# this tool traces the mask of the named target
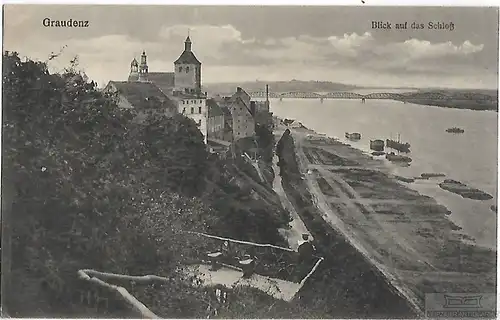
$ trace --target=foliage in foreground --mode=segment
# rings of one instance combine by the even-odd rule
[[[67,310],[72,304],[67,293],[75,289],[77,269],[88,268],[128,274],[172,274],[188,255],[189,246],[183,239],[183,230],[209,231],[210,208],[194,196],[200,193],[199,177],[203,174],[207,157],[201,135],[193,122],[183,117],[149,119],[143,124],[133,123],[134,113],[117,109],[114,97],[98,90],[93,82],[87,82],[84,76],[72,68],[61,74],[50,74],[45,63],[20,59],[16,53],[4,53],[3,136],[3,185],[9,191],[9,197],[2,200],[12,207],[8,213],[12,232],[12,286],[20,289],[9,291],[10,310],[24,316],[40,313],[52,314]],[[181,298],[183,292],[175,292]]]
[[[187,237],[183,231],[194,231],[218,234],[262,242],[277,242],[281,240],[276,230],[281,220],[268,216],[269,207],[261,199],[249,196],[252,191],[235,181],[233,167],[224,162],[208,157],[202,137],[194,122],[180,115],[172,117],[149,117],[142,123],[135,123],[136,113],[117,108],[116,96],[102,92],[73,66],[59,74],[51,74],[45,63],[20,59],[17,53],[4,53],[3,88],[3,218],[12,228],[12,258],[11,289],[7,302],[12,316],[82,315],[80,307],[70,296],[78,290],[77,269],[89,268],[102,271],[135,275],[150,274],[170,276],[170,297],[158,299],[159,305],[169,301],[162,315],[199,316],[204,314],[183,313],[182,301],[199,302],[194,310],[205,310],[204,291],[185,285],[177,267],[193,260],[197,247],[203,247],[192,237]]]

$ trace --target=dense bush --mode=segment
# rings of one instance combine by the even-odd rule
[[[272,163],[273,158],[274,154],[274,148],[275,140],[274,135],[272,131],[269,127],[262,125],[256,124],[255,129],[258,144],[259,148],[259,152],[263,160],[267,163]]]
[[[11,285],[19,290],[8,291],[12,315],[63,314],[71,308],[68,291],[75,290],[76,271],[81,268],[91,268],[113,272],[140,274],[149,273],[172,274],[191,248],[183,239],[182,230],[208,231],[210,211],[204,203],[191,196],[199,193],[207,156],[201,135],[192,121],[182,117],[149,119],[143,124],[133,123],[134,113],[116,108],[115,97],[97,90],[95,83],[86,81],[85,76],[71,68],[60,74],[50,74],[45,63],[20,59],[16,53],[5,53],[3,77],[3,186],[11,192],[3,197],[4,208],[11,209],[2,215],[9,221],[12,236]]]
[[[252,189],[239,179],[234,164],[207,155],[201,134],[192,120],[180,115],[172,117],[149,116],[141,124],[134,121],[137,113],[117,108],[117,97],[100,90],[73,66],[60,73],[50,73],[45,63],[20,58],[17,53],[6,52],[3,57],[3,193],[2,198],[4,223],[10,227],[4,237],[13,241],[3,251],[11,251],[11,266],[1,271],[10,274],[12,290],[8,291],[8,306],[12,315],[23,316],[71,315],[86,314],[70,297],[78,290],[77,269],[88,268],[115,273],[169,275],[172,297],[159,297],[156,303],[172,307],[162,307],[163,316],[173,315],[180,316],[180,305],[175,306],[175,301],[198,301],[200,305],[192,308],[203,311],[206,293],[185,285],[177,267],[192,259],[201,244],[182,231],[199,231],[264,242],[280,243],[281,239],[276,230],[283,222],[263,200],[252,196]],[[185,316],[202,316],[198,313]]]

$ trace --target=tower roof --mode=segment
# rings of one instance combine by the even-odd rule
[[[134,58],[131,63],[131,66],[138,66],[138,63],[136,59]]]
[[[189,35],[188,35],[185,41],[185,47],[183,52],[180,56],[174,63],[175,64],[188,64],[201,65],[201,63],[196,57],[192,51],[191,49],[191,45],[192,43],[190,39]]]
[[[174,63],[175,64],[190,64],[201,65],[201,63],[196,57],[192,51],[184,51],[180,56]]]

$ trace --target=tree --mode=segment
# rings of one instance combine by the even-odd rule
[[[198,129],[194,121],[182,115],[176,115],[173,117],[159,116],[149,116],[141,127],[141,131],[137,139],[148,149],[147,158],[141,164],[142,169],[145,164],[148,169],[145,173],[151,177],[154,177],[160,185],[191,195],[199,195],[204,189],[204,180],[199,178],[204,176],[208,167],[207,158],[208,156],[201,132]]]
[[[3,166],[4,180],[13,190],[12,211],[16,215],[11,219],[13,232],[12,279],[19,290],[9,292],[13,315],[25,315],[70,314],[72,305],[69,293],[77,289],[76,271],[84,267],[112,272],[131,273],[169,273],[173,276],[190,249],[191,240],[183,236],[185,230],[207,231],[208,209],[199,200],[176,193],[170,187],[178,183],[187,187],[202,170],[205,159],[199,136],[189,136],[193,127],[183,118],[151,120],[144,126],[132,123],[135,113],[117,108],[116,97],[97,90],[95,83],[87,81],[85,76],[71,68],[60,74],[51,74],[45,63],[20,59],[17,53],[4,53],[3,147]],[[167,170],[166,174],[156,179],[147,179],[149,173]],[[188,136],[180,146],[167,140]],[[163,132],[165,139],[158,143],[154,138]],[[197,156],[197,162],[186,161],[191,156]]]
[[[275,141],[273,132],[268,126],[256,124],[255,130],[259,148],[262,157],[264,161],[268,163],[272,163],[274,152],[274,145]]]

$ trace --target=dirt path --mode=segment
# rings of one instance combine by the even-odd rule
[[[302,239],[302,234],[306,233],[310,235],[311,239],[313,240],[311,234],[299,216],[295,208],[288,198],[287,194],[283,188],[281,180],[281,176],[279,174],[279,168],[277,164],[279,160],[275,154],[273,161],[273,169],[275,173],[275,177],[273,183],[273,188],[275,192],[279,197],[281,201],[282,205],[285,210],[289,212],[293,220],[289,224],[291,229],[279,229],[280,233],[287,239],[290,249],[297,250],[298,245],[298,241]]]

